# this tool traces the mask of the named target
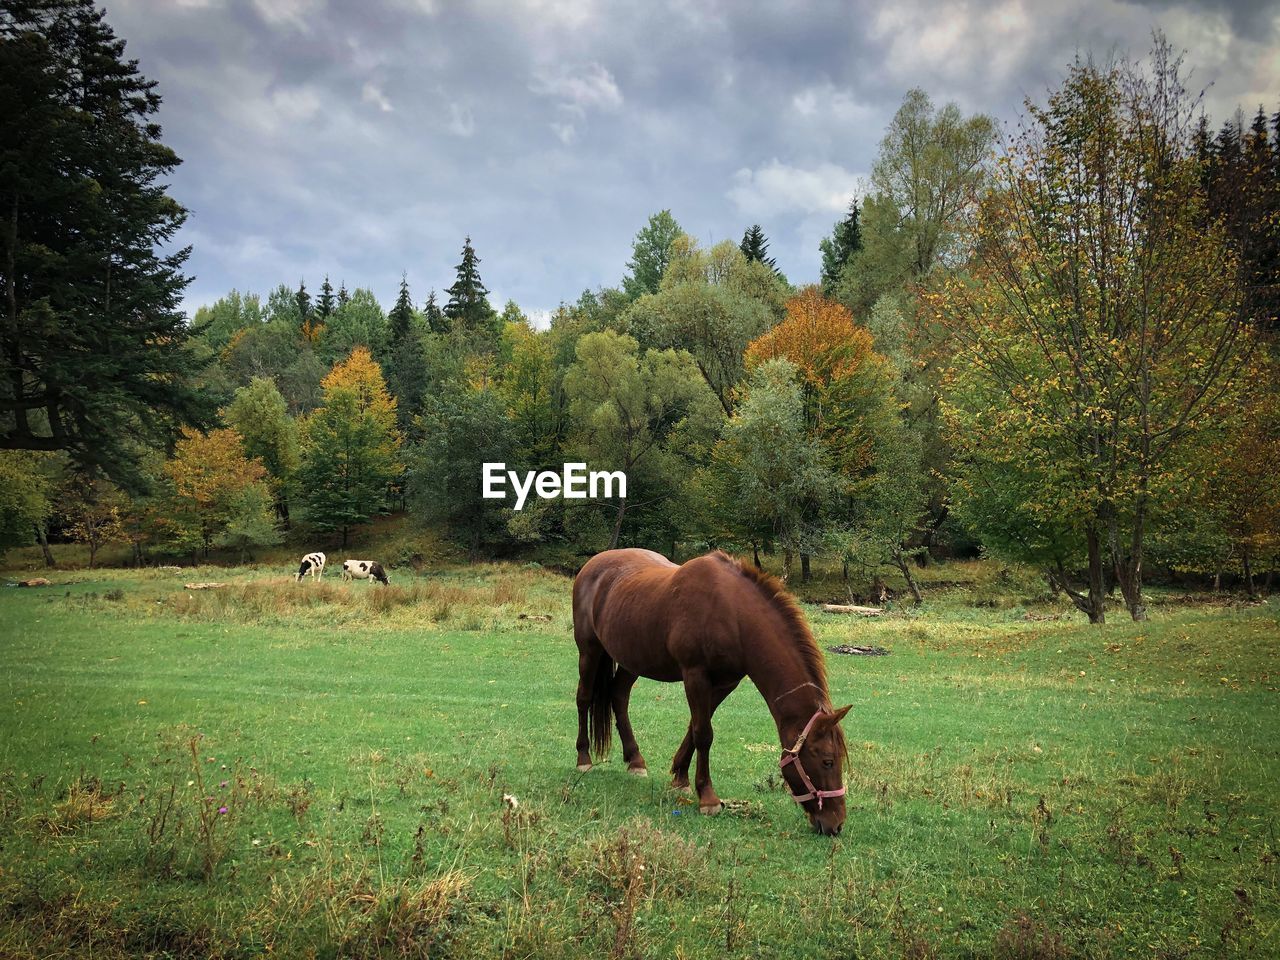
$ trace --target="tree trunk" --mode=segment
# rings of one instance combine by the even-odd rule
[[[1257,595],[1254,579],[1250,555],[1248,549],[1244,549],[1242,559],[1244,580],[1247,594],[1250,599],[1256,599]]]
[[[44,561],[47,567],[52,568],[56,567],[56,563],[49,546],[47,539],[46,533],[42,524],[38,523],[34,525],[36,537],[42,551]]]
[[[1146,621],[1147,611],[1141,595],[1142,587],[1143,540],[1145,525],[1145,479],[1141,479],[1142,488],[1137,503],[1127,551],[1122,549],[1119,521],[1113,508],[1108,508],[1105,516],[1109,545],[1115,577],[1133,621]]]
[[[1142,581],[1141,559],[1131,556],[1116,559],[1114,572],[1126,605],[1134,621],[1146,621],[1147,611],[1141,595]]]
[[[910,564],[907,559],[900,553],[895,553],[894,558],[895,564],[903,575],[916,605],[922,604],[922,595],[918,585],[910,570]]]
[[[800,553],[801,561],[802,582],[807,583],[811,580],[810,556],[807,552]]]
[[[1090,527],[1087,535],[1089,590],[1089,608],[1085,611],[1089,616],[1091,623],[1100,624],[1105,623],[1105,606],[1106,588],[1101,539],[1096,528]]]
[[[1215,594],[1221,591],[1222,570],[1221,570],[1220,566],[1215,572],[1213,580],[1212,589]]]
[[[756,541],[752,541],[753,559],[754,564],[757,570],[762,570],[762,567],[759,554],[759,546]]]
[[[786,547],[784,550],[784,566],[783,579],[785,580],[789,578],[791,573],[793,558],[793,553],[790,547]]]
[[[617,512],[614,526],[610,540],[608,550],[616,549],[620,538],[620,532],[625,514],[627,502],[625,498],[620,501]]]
[[[1086,534],[1088,553],[1088,593],[1084,594],[1073,588],[1062,561],[1058,561],[1056,567],[1045,571],[1047,577],[1070,598],[1076,608],[1087,615],[1091,624],[1105,624],[1106,587],[1101,543],[1096,527],[1090,527]]]

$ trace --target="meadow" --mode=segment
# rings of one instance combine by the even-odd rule
[[[1268,957],[1280,954],[1276,785],[1280,782],[1280,632],[1276,604],[1154,590],[1151,621],[1090,627],[1028,575],[973,561],[925,570],[926,603],[863,620],[804,607],[820,643],[883,646],[887,657],[827,656],[835,703],[850,703],[849,817],[839,839],[817,837],[779,783],[776,733],[760,695],[747,682],[718,710],[712,772],[728,811],[704,818],[662,776],[688,718],[681,688],[641,681],[633,695],[632,717],[653,776],[627,777],[618,751],[586,775],[574,770],[576,657],[569,622],[569,578],[534,565],[442,565],[418,574],[393,570],[393,585],[295,583],[282,566],[52,572],[52,587],[0,589],[0,956],[351,957]],[[187,591],[184,582],[223,581],[220,589]]]

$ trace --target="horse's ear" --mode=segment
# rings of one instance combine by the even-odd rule
[[[831,723],[832,727],[840,722],[852,708],[852,704],[849,704],[835,711]]]

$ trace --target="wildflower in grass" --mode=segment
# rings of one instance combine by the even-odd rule
[[[228,811],[228,807],[223,806],[218,809],[218,814],[226,814]]]
[[[219,787],[221,789],[225,789],[228,785],[228,781],[225,780],[220,782]]]

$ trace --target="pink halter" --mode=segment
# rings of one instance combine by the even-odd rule
[[[802,782],[809,792],[802,795],[791,794],[792,799],[800,803],[813,799],[817,800],[819,812],[823,809],[823,799],[841,797],[847,792],[845,787],[830,791],[821,791],[816,788],[806,773],[799,759],[799,753],[815,722],[825,712],[820,708],[806,725],[791,749],[784,749],[779,768],[784,770],[788,764],[794,763]]]

